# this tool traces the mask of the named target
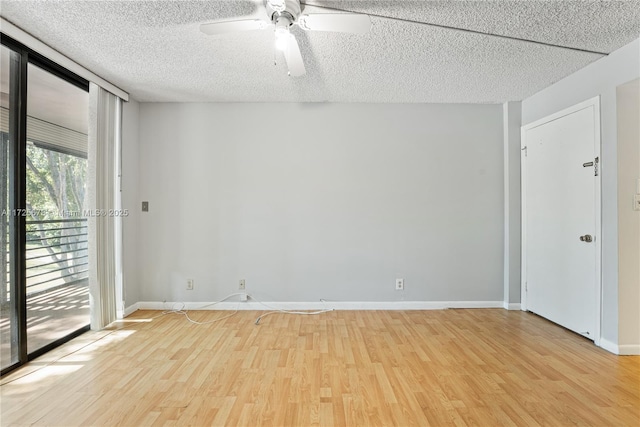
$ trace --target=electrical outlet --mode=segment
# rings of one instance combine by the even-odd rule
[[[404,288],[404,280],[401,278],[397,278],[395,284],[395,289],[398,290],[403,290]]]
[[[194,288],[194,280],[192,279],[188,279],[186,289],[189,290],[193,290]]]
[[[245,290],[246,289],[245,280],[246,279],[241,279],[239,282],[239,288],[237,289],[241,290]]]

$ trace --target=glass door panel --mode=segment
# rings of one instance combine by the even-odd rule
[[[17,253],[14,244],[16,227],[15,222],[17,212],[15,208],[15,167],[13,159],[17,148],[17,132],[15,120],[17,116],[17,82],[21,59],[21,55],[1,45],[0,50],[0,197],[0,208],[2,212],[0,220],[0,251],[2,255],[0,261],[0,369],[6,368],[19,362],[18,317],[17,278],[15,274],[15,257]]]
[[[0,184],[0,201],[2,212],[0,220],[0,252],[2,256],[0,264],[0,370],[19,362],[20,354],[18,339],[18,308],[16,266],[16,214],[17,216],[15,193],[16,184],[14,180],[15,166],[14,158],[17,150],[17,126],[18,105],[17,98],[19,90],[18,81],[21,57],[19,53],[13,51],[1,45],[0,54]]]
[[[31,353],[88,325],[90,321],[89,316],[87,219],[83,217],[86,190],[88,130],[88,108],[89,96],[87,92],[30,63],[28,67],[26,198],[27,213],[26,226],[27,351]]]

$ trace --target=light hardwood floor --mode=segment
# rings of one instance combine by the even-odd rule
[[[87,333],[53,353],[2,379],[1,394],[1,426],[18,425],[124,425],[131,426],[152,425],[299,426],[556,425],[640,426],[640,357],[618,357],[594,346],[591,342],[530,313],[497,309],[467,310],[413,311],[337,311],[314,316],[275,314],[264,318],[258,326],[253,323],[259,312],[241,312],[220,322],[207,325],[190,324],[183,316],[169,315],[151,319],[160,312],[140,311],[133,314],[117,330]],[[230,314],[229,312],[189,312],[195,320],[210,320]],[[63,353],[75,352],[56,361]]]

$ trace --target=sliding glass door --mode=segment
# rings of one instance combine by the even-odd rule
[[[89,329],[88,254],[88,240],[85,198],[86,193],[89,101],[88,83],[3,35],[1,50],[1,94],[0,149],[1,179],[0,196],[2,211],[0,238],[3,256],[0,268],[1,285],[0,294],[1,313],[0,324],[0,367],[3,374],[84,331]]]

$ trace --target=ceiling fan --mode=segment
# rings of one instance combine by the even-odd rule
[[[290,31],[290,27],[296,25],[307,31],[324,31],[363,34],[367,33],[371,27],[371,21],[369,15],[356,13],[304,14],[302,12],[300,0],[264,0],[266,14],[265,19],[250,19],[200,24],[200,30],[207,35],[216,35],[255,30],[261,30],[274,27],[275,39],[275,48],[283,52],[291,76],[303,76],[306,72],[304,63],[297,40]]]

